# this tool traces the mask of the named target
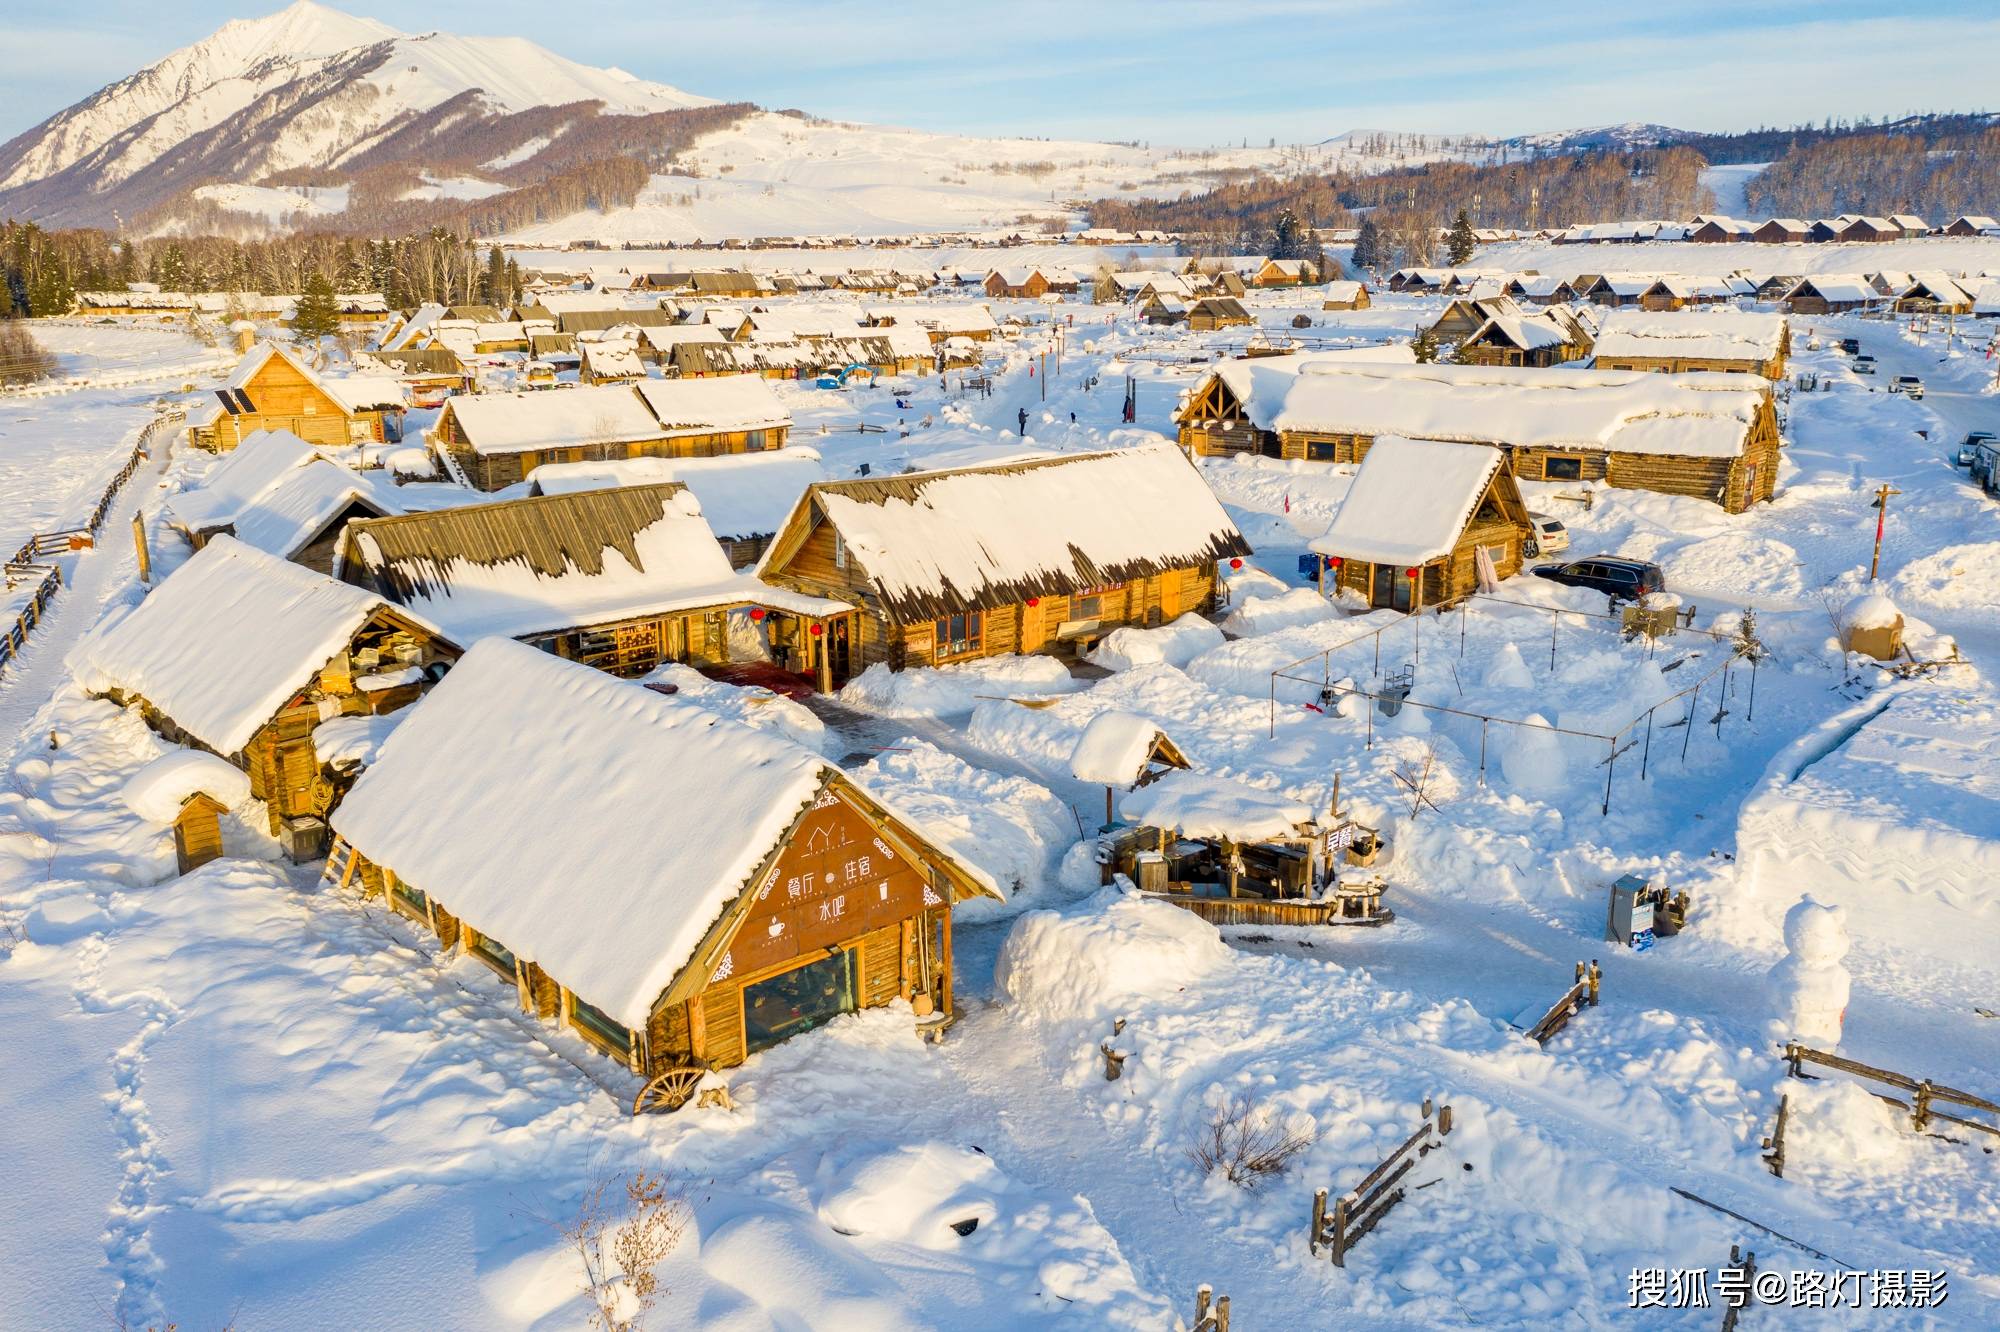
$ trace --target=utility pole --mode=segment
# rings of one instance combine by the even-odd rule
[[[1040,355],[1040,379],[1041,383],[1040,394],[1041,400],[1045,403],[1047,394],[1047,352],[1045,348]]]
[[[1878,517],[1869,577],[1871,584],[1876,580],[1879,568],[1879,561],[1889,497],[1904,493],[1886,483],[1878,487],[1873,505],[1878,511]]]

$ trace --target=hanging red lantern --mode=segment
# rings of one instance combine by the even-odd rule
[[[767,613],[765,609],[761,607],[756,607],[751,609],[750,616],[753,621],[761,622],[765,619]]]
[[[1236,558],[1232,558],[1230,562],[1230,566],[1232,570],[1240,570],[1243,566],[1243,560],[1240,557]]]
[[[1406,570],[1407,576],[1413,579],[1418,577],[1420,570],[1416,567],[1411,567]]]
[[[1039,597],[1031,597],[1026,600],[1026,605],[1031,608],[1038,607],[1040,603]]]
[[[1329,557],[1327,560],[1327,568],[1334,570],[1339,570],[1343,565],[1343,559],[1340,557]]]
[[[824,632],[824,625],[817,623],[810,625],[810,634],[816,637],[822,636]]]

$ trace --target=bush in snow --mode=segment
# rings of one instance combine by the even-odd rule
[[[1782,1040],[1797,1040],[1829,1051],[1838,1047],[1850,990],[1850,978],[1842,962],[1850,948],[1845,908],[1823,904],[1807,895],[1786,913],[1783,929],[1788,953],[1770,973],[1769,982],[1775,1014],[1775,1034]]]
[[[1207,1120],[1197,1125],[1187,1155],[1210,1176],[1220,1171],[1226,1180],[1240,1187],[1253,1188],[1269,1177],[1283,1173],[1292,1161],[1315,1145],[1319,1137],[1317,1127],[1282,1121],[1273,1113],[1253,1103],[1247,1093],[1240,1093],[1212,1105]]]
[[[693,1214],[681,1190],[668,1176],[641,1171],[619,1180],[603,1176],[591,1180],[573,1215],[552,1223],[577,1256],[582,1270],[585,1296],[591,1306],[589,1326],[608,1332],[641,1332],[644,1316],[664,1291],[655,1269],[677,1246]]]

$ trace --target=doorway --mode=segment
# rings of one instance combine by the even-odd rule
[[[1408,611],[1412,604],[1413,581],[1403,567],[1381,564],[1373,564],[1370,603],[1374,607]]]

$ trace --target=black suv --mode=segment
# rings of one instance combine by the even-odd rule
[[[1648,594],[1665,590],[1664,574],[1658,564],[1614,557],[1594,557],[1560,564],[1537,566],[1533,571],[1536,575],[1566,585],[1586,588],[1604,593],[1614,601],[1635,601]]]
[[[1839,349],[1844,353],[1850,355],[1858,355],[1861,351],[1861,345],[1858,339],[1850,337],[1841,339],[1839,343]]]

